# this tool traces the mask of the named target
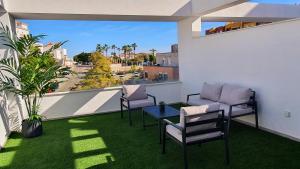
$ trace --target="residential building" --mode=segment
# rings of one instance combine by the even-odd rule
[[[161,66],[167,66],[178,67],[178,44],[175,44],[171,46],[171,52],[165,53],[157,53],[156,56],[156,63],[160,65]]]
[[[18,38],[22,37],[26,35],[30,35],[28,34],[30,33],[28,28],[28,24],[24,23],[25,22],[16,21],[16,34]]]
[[[165,53],[156,53],[156,65],[148,65],[144,66],[144,78],[149,80],[156,81],[174,81],[179,79],[178,56],[178,44],[175,44],[171,46],[171,52]]]
[[[60,47],[58,48],[53,51],[53,55],[55,59],[59,64],[64,65],[65,65],[65,61],[67,58],[67,49],[63,48],[64,47]],[[41,51],[43,52],[48,50],[53,47],[53,45],[56,43],[49,42],[49,43],[45,45],[41,44],[39,44],[40,48]]]

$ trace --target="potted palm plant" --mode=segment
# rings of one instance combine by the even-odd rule
[[[2,26],[0,38],[5,43],[1,44],[8,47],[17,56],[5,56],[5,58],[0,60],[0,91],[9,92],[21,96],[24,101],[28,115],[28,117],[22,121],[22,132],[23,136],[28,138],[40,136],[43,132],[42,121],[42,116],[38,114],[40,102],[43,96],[48,92],[50,87],[56,82],[55,79],[62,74],[62,72],[69,71],[57,64],[52,54],[52,52],[64,43],[58,43],[52,46],[49,50],[42,52],[39,48],[38,43],[44,35],[33,36],[29,35],[19,38],[11,35],[8,28]]]

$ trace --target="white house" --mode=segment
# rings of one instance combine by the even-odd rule
[[[20,37],[18,38],[25,36],[25,35],[29,35],[29,33],[28,24],[18,21],[16,21],[16,33],[17,37]]]

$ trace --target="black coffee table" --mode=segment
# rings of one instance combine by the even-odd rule
[[[145,124],[145,117],[144,119],[145,114],[147,114],[158,120],[159,136],[160,143],[161,143],[162,131],[161,127],[162,125],[162,120],[168,118],[175,117],[180,115],[180,111],[170,106],[166,105],[165,107],[165,111],[163,112],[161,112],[159,106],[154,106],[144,107],[142,111],[142,115],[143,127],[144,129],[149,126],[153,126],[153,124]]]

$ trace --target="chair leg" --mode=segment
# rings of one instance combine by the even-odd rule
[[[121,99],[120,103],[121,109],[121,118],[123,118],[123,104]]]
[[[164,124],[163,130],[163,134],[162,147],[162,154],[165,154],[166,153],[165,148],[166,150],[166,127]]]
[[[187,148],[185,144],[183,142],[183,146],[184,160],[184,168],[187,169],[188,169],[188,165],[187,156]]]
[[[256,125],[256,129],[259,129],[258,119],[258,115],[257,108],[254,109],[256,109],[255,112],[255,117]]]
[[[129,125],[132,126],[132,120],[130,108],[128,108],[129,120]]]
[[[229,116],[228,115],[227,124],[227,130],[226,128],[227,132],[227,134],[229,137],[230,129],[231,117]]]
[[[225,152],[226,164],[228,165],[230,161],[229,158],[230,160],[229,155],[229,147],[227,135],[225,139],[224,138],[225,146]]]

